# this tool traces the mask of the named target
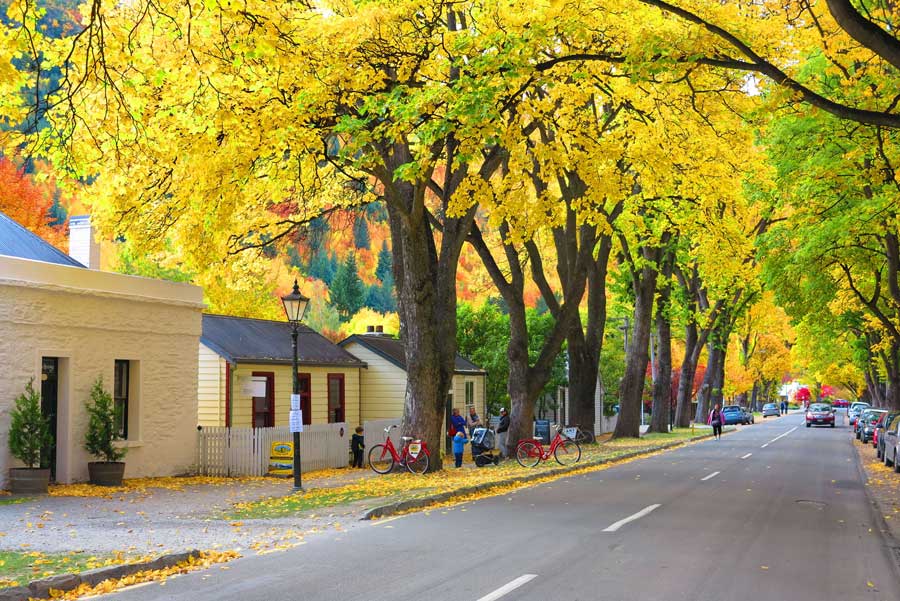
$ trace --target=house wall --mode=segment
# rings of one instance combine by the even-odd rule
[[[66,482],[86,480],[89,455],[82,447],[88,419],[84,406],[96,377],[102,376],[106,388],[112,391],[115,359],[132,360],[131,403],[125,477],[168,475],[190,471],[196,450],[198,344],[201,328],[202,290],[195,286],[0,256],[0,444],[0,486],[7,486],[8,468],[20,465],[10,455],[7,445],[11,406],[31,378],[40,391],[42,357],[60,357],[60,383],[57,426],[57,481]]]
[[[235,427],[250,427],[252,423],[252,397],[242,393],[241,379],[251,377],[253,372],[274,372],[275,426],[286,426],[289,422],[290,400],[293,385],[291,365],[255,364],[238,364],[232,371],[233,384],[232,389],[232,416],[231,425]],[[327,403],[327,375],[336,373],[344,374],[345,388],[345,420],[348,425],[354,427],[360,423],[360,368],[334,367],[313,367],[300,364],[299,373],[310,373],[311,392],[312,424],[328,424]],[[218,425],[224,425],[224,413],[222,420]]]
[[[407,379],[407,372],[357,342],[350,342],[343,348],[367,364],[368,368],[362,370],[360,401],[360,412],[363,421],[399,418],[403,413]],[[485,377],[481,375],[470,375],[456,374],[452,380],[453,406],[460,408],[461,413],[465,411],[465,381],[472,381],[474,385],[476,411],[481,416],[485,415],[484,392]]]
[[[203,426],[224,426],[226,413],[226,362],[222,357],[200,342],[199,347],[198,380],[198,409],[197,424]]]

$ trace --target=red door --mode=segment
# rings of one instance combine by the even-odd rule
[[[328,387],[328,423],[336,423],[345,421],[345,385],[344,374],[328,374],[327,389]]]
[[[270,427],[274,427],[275,423],[274,375],[274,372],[252,372],[254,383],[259,382],[264,382],[264,394],[252,397],[253,412],[252,419],[252,424],[254,428]]]
[[[304,425],[311,425],[311,375],[307,373],[298,373],[298,380],[299,386],[301,407],[303,420]]]

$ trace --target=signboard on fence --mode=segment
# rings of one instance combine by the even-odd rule
[[[268,472],[268,475],[275,476],[291,476],[293,473],[293,442],[277,441],[271,444]]]
[[[551,442],[550,429],[550,420],[535,420],[534,425],[534,437],[539,440],[544,444],[548,444]]]

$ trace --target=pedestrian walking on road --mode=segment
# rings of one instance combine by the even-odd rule
[[[362,426],[358,426],[351,438],[351,448],[353,455],[353,460],[352,467],[361,468],[363,467],[363,451],[365,447],[363,434],[364,430]]]
[[[505,408],[500,408],[500,418],[497,430],[497,443],[499,447],[499,453],[501,457],[506,457],[506,450],[508,431],[510,423],[510,418]]]
[[[782,401],[780,405],[782,415],[787,414],[788,406],[786,401]]]
[[[711,411],[708,417],[708,425],[712,426],[714,435],[717,441],[720,439],[722,432],[722,425],[724,421],[724,417],[721,412],[720,405],[717,403]]]
[[[463,430],[457,431],[453,439],[453,451],[455,459],[455,467],[459,469],[462,465],[464,449],[468,441]]]

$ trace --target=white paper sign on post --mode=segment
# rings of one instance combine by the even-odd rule
[[[289,414],[289,425],[291,433],[303,433],[303,421],[302,410],[291,410]]]
[[[291,394],[291,411],[301,411],[300,402],[300,394]]]

